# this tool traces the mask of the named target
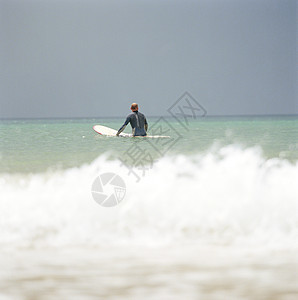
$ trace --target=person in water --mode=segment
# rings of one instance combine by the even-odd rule
[[[127,116],[126,120],[122,126],[118,131],[116,135],[119,136],[120,133],[124,130],[129,122],[132,128],[132,135],[135,136],[146,136],[147,134],[146,132],[148,128],[148,124],[146,118],[143,114],[138,111],[138,104],[136,103],[132,103],[131,107],[132,113],[131,113]]]

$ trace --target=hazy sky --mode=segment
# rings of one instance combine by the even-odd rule
[[[166,111],[186,90],[196,98],[207,111],[207,115],[262,114],[298,114],[297,81],[297,0],[202,0],[194,1],[140,0],[136,1],[40,0],[0,0],[0,118],[29,117],[71,117],[126,116],[131,102],[138,102],[142,111],[148,115],[167,115]]]

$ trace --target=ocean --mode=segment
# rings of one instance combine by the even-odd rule
[[[119,130],[125,118],[0,120],[0,215],[0,299],[42,299],[212,299],[295,300],[298,296],[298,116],[247,117],[204,117],[185,121],[166,117],[148,117],[149,134],[171,136],[163,139],[110,137],[101,136],[91,129],[98,123]],[[125,132],[131,132],[128,125]]]

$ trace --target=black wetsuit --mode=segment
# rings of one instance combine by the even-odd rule
[[[148,125],[145,115],[137,111],[134,111],[127,116],[126,120],[122,126],[118,131],[118,135],[119,134],[124,130],[128,123],[130,123],[132,128],[132,132],[133,136],[145,136],[147,135],[146,131],[148,127]]]

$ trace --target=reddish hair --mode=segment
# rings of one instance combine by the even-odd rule
[[[132,103],[131,106],[132,111],[133,110],[138,109],[138,104],[136,103]]]

